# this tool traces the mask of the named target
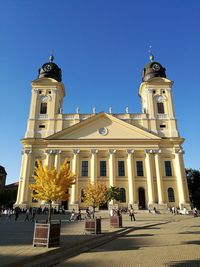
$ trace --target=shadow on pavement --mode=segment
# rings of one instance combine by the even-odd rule
[[[199,267],[200,265],[200,260],[192,260],[188,261],[174,262],[171,262],[169,266],[172,267]]]

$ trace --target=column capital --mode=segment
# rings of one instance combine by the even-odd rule
[[[162,152],[161,149],[145,149],[145,153],[148,154],[160,154]]]
[[[49,154],[53,154],[53,150],[48,149],[44,151],[46,152],[44,153]]]
[[[55,88],[51,88],[52,92],[55,94],[57,90],[56,86]]]
[[[73,149],[72,151],[74,155],[76,155],[80,153],[80,149]]]
[[[30,149],[25,149],[23,150],[22,150],[21,154],[23,155],[24,154],[28,155],[27,156],[31,154],[32,152],[32,150]]]
[[[114,149],[109,149],[108,152],[111,156],[112,155],[116,153],[116,150]]]
[[[184,154],[185,153],[183,149],[181,148],[174,148],[174,153],[177,154]]]
[[[98,149],[91,149],[91,153],[93,154],[97,154],[98,153]]]
[[[154,149],[153,152],[154,150],[154,154],[159,154],[163,151],[160,149]]]
[[[153,154],[153,149],[146,149],[144,150],[146,154]]]
[[[38,94],[39,90],[38,88],[33,88],[32,91],[33,93]]]
[[[134,153],[134,149],[127,149],[127,153],[129,154],[133,154]]]
[[[56,154],[57,155],[62,153],[62,151],[60,150],[53,150],[54,154]]]

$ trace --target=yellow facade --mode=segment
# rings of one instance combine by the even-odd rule
[[[40,206],[44,203],[35,203],[32,199],[32,195],[29,188],[29,183],[33,181],[34,164],[37,159],[42,160],[45,165],[58,168],[66,158],[70,163],[71,169],[77,176],[77,181],[71,190],[71,197],[68,204],[68,208],[85,206],[81,201],[81,192],[87,183],[99,181],[105,182],[107,186],[121,187],[124,195],[123,201],[117,204],[121,207],[127,207],[131,204],[136,208],[156,207],[158,209],[166,209],[173,206],[190,208],[188,190],[184,168],[182,144],[184,139],[179,136],[174,110],[172,91],[173,82],[164,77],[154,77],[141,83],[139,90],[143,112],[139,114],[130,114],[126,109],[126,113],[118,114],[106,113],[78,114],[62,114],[62,105],[65,94],[65,89],[62,83],[51,77],[40,77],[32,83],[32,95],[27,130],[22,141],[23,147],[19,186],[16,205],[23,207]],[[159,112],[159,104],[163,110]],[[63,203],[53,203],[58,206]]]

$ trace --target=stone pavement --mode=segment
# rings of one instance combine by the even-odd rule
[[[200,267],[200,218],[194,218],[190,216],[176,216],[168,223],[158,224],[153,226],[143,227],[132,230],[120,237],[110,242],[108,242],[91,250],[61,262],[53,266],[58,267],[94,267],[140,267],[164,267],[168,266],[173,267]]]
[[[150,227],[160,225],[172,225],[176,222],[177,227],[182,225],[181,231],[185,231],[184,225],[194,221],[200,223],[198,218],[192,218],[191,216],[164,214],[156,214],[140,213],[136,214],[136,222],[131,222],[128,214],[123,214],[123,229],[118,229],[110,228],[108,217],[108,211],[95,214],[102,217],[102,229],[103,235],[85,235],[84,230],[84,221],[78,222],[69,222],[67,215],[55,215],[52,219],[61,219],[62,223],[60,248],[33,247],[32,244],[34,224],[33,222],[24,222],[24,218],[22,215],[16,223],[13,219],[9,221],[3,216],[0,217],[0,266],[16,266],[14,267],[26,266],[30,267],[35,266],[39,267],[52,266],[67,258],[78,254],[105,243],[118,237],[123,236],[134,230],[144,229]],[[198,231],[195,227],[190,231]],[[41,214],[39,219],[42,219]]]

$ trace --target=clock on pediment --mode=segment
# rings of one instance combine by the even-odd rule
[[[103,128],[99,128],[98,132],[100,132],[98,133],[104,136],[108,134],[108,129],[105,127],[101,127]]]

